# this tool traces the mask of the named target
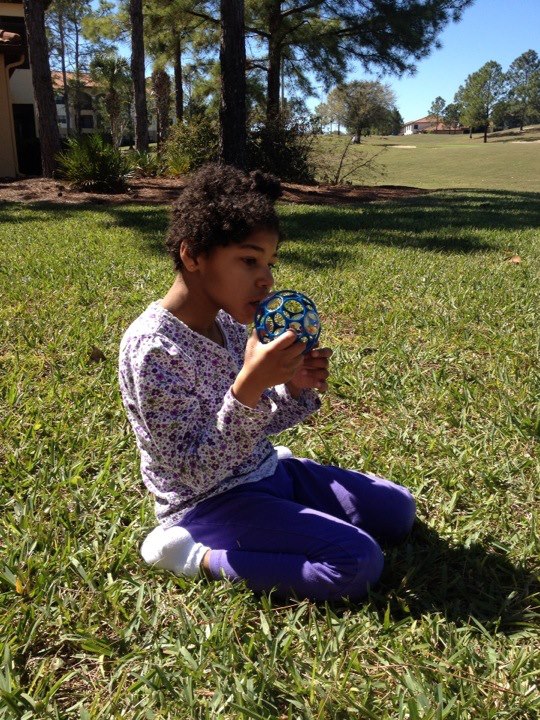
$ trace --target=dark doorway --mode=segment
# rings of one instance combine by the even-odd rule
[[[27,175],[42,175],[40,145],[39,140],[36,136],[36,131],[34,113],[34,109],[32,104],[12,104],[17,151],[19,173]]]

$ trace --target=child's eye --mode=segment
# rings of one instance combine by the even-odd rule
[[[249,266],[253,266],[257,264],[257,260],[254,258],[243,258],[243,261]]]

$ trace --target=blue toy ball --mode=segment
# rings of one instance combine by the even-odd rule
[[[276,291],[266,298],[259,304],[255,316],[255,328],[260,342],[267,344],[289,329],[297,333],[298,339],[306,345],[305,352],[311,350],[317,342],[321,330],[320,319],[315,305],[312,300],[302,293],[291,290]]]

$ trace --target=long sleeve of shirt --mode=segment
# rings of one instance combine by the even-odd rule
[[[223,312],[219,317],[226,347],[222,347],[195,333],[155,302],[131,326],[122,340],[119,370],[120,386],[128,417],[134,430],[141,459],[141,471],[145,485],[155,494],[158,519],[167,526],[179,521],[185,512],[203,499],[241,483],[261,479],[274,471],[277,462],[275,450],[266,436],[296,424],[317,407],[316,398],[310,398],[310,394],[295,400],[283,386],[265,392],[256,408],[245,407],[232,394],[231,387],[242,363],[246,337],[244,329]]]
[[[289,428],[304,419],[319,409],[321,404],[320,398],[314,390],[303,390],[298,398],[294,398],[285,385],[279,385],[267,391],[267,397],[271,399],[275,404],[277,409],[273,414],[270,422],[266,429],[269,434],[277,434],[282,431]]]

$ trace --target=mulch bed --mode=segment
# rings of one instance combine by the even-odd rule
[[[130,187],[127,193],[109,194],[88,193],[72,190],[65,182],[44,178],[26,178],[24,179],[0,179],[0,201],[29,203],[42,202],[64,204],[76,204],[85,203],[101,205],[133,203],[148,204],[169,204],[177,198],[184,184],[183,179],[169,178],[140,178],[130,180]],[[283,183],[282,201],[293,203],[334,205],[343,204],[359,204],[381,200],[396,200],[416,195],[426,194],[430,191],[413,187],[399,186],[356,186],[306,185]]]

